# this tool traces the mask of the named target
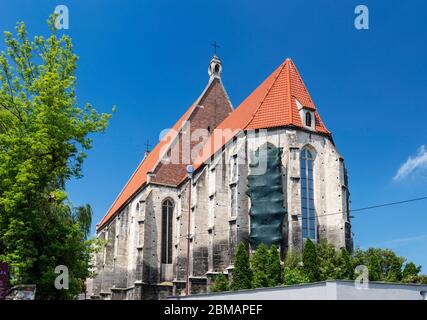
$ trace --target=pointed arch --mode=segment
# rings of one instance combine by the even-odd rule
[[[172,199],[168,198],[162,201],[162,219],[161,242],[161,264],[170,264],[172,263],[173,229],[172,224],[173,226],[173,219],[174,203]]]
[[[302,225],[301,224],[302,232],[302,236],[303,240],[309,238],[313,240],[317,240],[317,231],[316,214],[314,200],[314,171],[315,149],[308,145],[301,148],[300,159],[300,173],[301,181],[300,179],[301,191],[301,203]]]

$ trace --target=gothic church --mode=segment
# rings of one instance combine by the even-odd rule
[[[301,250],[306,238],[316,241],[323,237],[338,248],[352,249],[352,236],[349,214],[349,196],[347,174],[343,158],[336,148],[331,133],[324,124],[294,63],[288,58],[252,92],[235,110],[222,83],[222,62],[215,53],[208,68],[209,80],[206,88],[151,152],[147,153],[102,220],[97,226],[97,238],[107,241],[104,249],[94,257],[96,278],[87,280],[87,292],[92,299],[160,299],[167,296],[183,294],[187,285],[190,293],[208,292],[213,276],[221,272],[232,278],[234,250],[243,241],[252,252],[258,243],[277,244],[283,257],[288,250]]]

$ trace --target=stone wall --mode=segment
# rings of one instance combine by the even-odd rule
[[[314,155],[314,192],[318,238],[324,237],[338,248],[345,247],[352,249],[351,229],[348,214],[348,181],[343,159],[332,142],[328,137],[301,130],[271,129],[265,135],[248,133],[233,140],[208,164],[195,173],[192,183],[192,201],[189,209],[189,183],[185,182],[179,187],[151,183],[145,188],[98,234],[98,238],[108,240],[104,250],[95,256],[97,277],[92,281],[92,297],[107,299],[157,299],[168,295],[182,293],[185,287],[186,278],[188,214],[191,209],[190,246],[190,292],[195,293],[206,292],[213,276],[218,273],[232,274],[234,250],[240,241],[247,243],[250,227],[249,209],[251,201],[246,194],[247,176],[249,172],[246,151],[253,151],[267,143],[282,148],[282,172],[285,215],[283,223],[283,239],[281,249],[282,257],[290,249],[302,250],[303,242],[301,233],[300,154],[303,147],[309,148]],[[173,220],[173,256],[170,277],[164,273],[161,262],[162,202],[168,198],[174,203]]]

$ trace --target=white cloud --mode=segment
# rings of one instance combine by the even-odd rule
[[[368,246],[366,247],[389,247],[391,248],[396,247],[400,247],[408,245],[413,245],[414,242],[420,242],[424,243],[427,238],[427,234],[423,234],[425,235],[412,236],[414,237],[399,238],[385,241]]]
[[[401,180],[405,178],[409,175],[416,170],[420,168],[427,168],[427,149],[425,145],[422,145],[417,151],[417,155],[414,157],[409,157],[406,162],[401,165],[393,179],[394,180],[396,181]]]

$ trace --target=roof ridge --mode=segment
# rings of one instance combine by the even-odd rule
[[[116,209],[115,207],[119,202],[120,198],[126,191],[128,187],[133,188],[131,185],[132,181],[141,174],[146,177],[147,173],[155,169],[167,153],[170,147],[176,140],[179,136],[179,133],[184,130],[185,126],[199,105],[200,101],[204,98],[210,88],[211,88],[217,79],[225,91],[226,92],[221,80],[216,78],[210,78],[202,93],[197,97],[180,118],[167,132],[158,142],[150,153],[139,164],[117,196],[107,211],[107,212],[97,225],[97,230],[106,224],[128,200],[132,198],[140,188],[147,184],[147,180],[145,177],[137,189],[136,189],[129,195],[127,200],[122,203]],[[234,109],[228,96],[226,96],[232,108],[231,113]],[[146,168],[143,167],[145,161],[149,161]],[[168,138],[168,141],[163,140]]]
[[[280,65],[280,69],[275,77],[275,78],[271,85],[267,90],[264,96],[261,100],[258,106],[254,111],[249,121],[244,125],[243,130],[247,128],[254,118],[259,109],[263,104],[266,98],[270,92],[280,75],[286,65],[286,63],[287,59]]]
[[[165,151],[161,154],[159,152],[159,156],[156,162],[152,167],[152,169],[155,169],[162,160],[167,153],[169,148],[176,140],[179,136],[179,133],[183,130],[185,125],[199,105],[200,102],[206,94],[208,90],[212,85],[216,79],[217,78],[210,78],[207,84],[202,92],[194,102],[190,105],[189,109],[187,109],[188,115],[183,119],[179,119],[177,123],[174,125],[178,124],[178,128],[176,129],[176,133],[164,147],[163,145]],[[169,128],[168,132],[165,134],[167,135],[173,127]],[[186,111],[183,116],[181,117],[185,117]],[[218,80],[221,82],[219,78]]]
[[[291,85],[291,81],[290,68],[289,64],[293,64],[291,59],[287,58],[285,62],[285,66],[287,61],[288,63],[288,68],[286,69],[287,73],[288,93],[289,104],[290,110],[289,109],[290,117],[290,123],[293,123],[293,119],[292,104],[292,100]]]
[[[302,86],[305,90],[307,95],[310,100],[311,104],[313,105],[313,109],[317,111],[317,109],[316,105],[315,105],[310,93],[305,83],[298,70],[296,66],[291,59],[291,64],[295,72],[297,79],[295,80],[300,81],[300,82]]]

